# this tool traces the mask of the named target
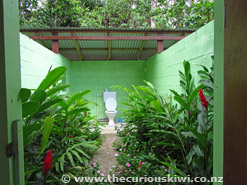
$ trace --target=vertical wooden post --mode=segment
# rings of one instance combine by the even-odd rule
[[[224,185],[247,185],[247,104],[246,106],[247,90],[246,86],[247,84],[247,54],[247,46],[246,42],[247,34],[247,26],[246,22],[247,12],[246,13],[247,3],[243,0],[225,0],[225,17],[224,40],[224,171]]]
[[[157,47],[158,53],[159,55],[162,51],[163,52],[164,49],[162,48],[164,48],[163,44],[163,40],[158,40],[157,43]],[[163,34],[162,33],[158,33],[158,36],[162,36]]]
[[[57,54],[59,53],[58,40],[52,40],[52,51]],[[52,32],[52,36],[58,36],[58,33],[56,32]]]

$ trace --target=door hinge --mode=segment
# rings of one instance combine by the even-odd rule
[[[12,143],[9,143],[6,147],[6,154],[7,158],[9,158],[13,156],[13,150]]]

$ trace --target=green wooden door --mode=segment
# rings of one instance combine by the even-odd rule
[[[22,111],[21,107],[21,103],[18,97],[21,85],[20,74],[20,50],[19,41],[18,0],[0,0],[0,184],[9,185],[16,184],[20,185],[24,184],[24,169],[23,154],[22,131],[21,113]]]

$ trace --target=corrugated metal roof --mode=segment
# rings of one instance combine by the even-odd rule
[[[149,40],[145,41],[139,40],[110,40],[110,51],[109,53],[108,46],[108,40],[58,40],[59,49],[59,53],[72,61],[76,61],[81,60],[81,54],[82,56],[82,60],[88,61],[103,60],[108,60],[110,55],[110,60],[145,60],[157,53],[157,40]],[[28,36],[51,36],[53,31],[58,32],[58,36],[96,36],[118,36],[120,37],[125,36],[129,37],[138,36],[156,36],[162,32],[163,36],[185,36],[191,33],[196,30],[190,29],[160,29],[124,28],[72,28],[22,28],[21,31],[24,34]],[[52,40],[36,40],[41,44],[49,49],[52,49]],[[166,49],[179,41],[171,40],[164,40],[163,45],[164,49]],[[76,44],[80,48],[80,53],[78,52]],[[144,47],[141,49],[144,43]]]
[[[181,28],[177,29],[167,28],[162,29],[154,28],[91,28],[73,27],[44,27],[40,28],[36,27],[22,27],[20,30],[21,32],[26,31],[129,31],[146,32],[161,32],[174,31],[178,32],[191,31],[195,31],[195,29],[187,28]]]

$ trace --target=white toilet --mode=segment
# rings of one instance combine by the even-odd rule
[[[105,104],[106,110],[105,112],[109,120],[108,126],[115,126],[114,119],[117,113],[116,109],[117,105],[116,99],[112,97],[110,97],[106,99]]]

